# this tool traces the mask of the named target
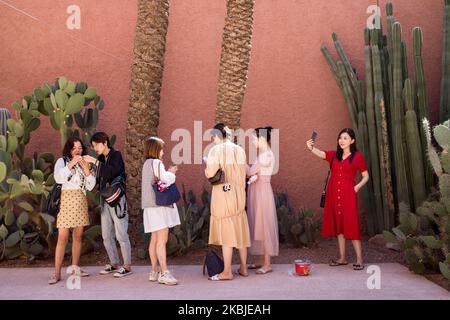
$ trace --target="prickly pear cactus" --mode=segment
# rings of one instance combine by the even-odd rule
[[[34,96],[39,112],[50,118],[51,125],[54,129],[59,131],[61,138],[61,146],[63,146],[69,137],[73,135],[81,138],[86,145],[89,145],[91,136],[95,133],[98,124],[100,111],[104,109],[105,103],[97,94],[96,88],[90,87],[84,82],[76,83],[64,77],[60,77],[56,81],[54,85],[45,84],[41,87],[35,89]],[[116,139],[114,135],[111,138],[112,145]],[[73,127],[75,122],[78,128]]]
[[[11,107],[15,112],[15,118],[2,115],[2,125],[6,127],[6,134],[0,135],[0,259],[14,259],[23,255],[30,261],[44,252],[46,247],[46,252],[53,252],[56,233],[53,226],[55,218],[45,213],[47,196],[54,185],[53,168],[56,157],[51,153],[33,153],[30,157],[25,157],[25,149],[30,140],[32,132],[39,128],[42,116],[49,116],[52,127],[60,133],[62,145],[70,135],[78,135],[88,145],[91,136],[96,130],[100,110],[104,109],[104,103],[97,94],[96,89],[83,82],[78,83],[68,80],[64,77],[59,77],[53,85],[46,84],[35,89],[32,95],[26,96],[20,101],[14,102]],[[82,252],[86,252],[96,247],[94,239],[98,233],[94,225],[86,234],[86,245],[83,245]],[[90,210],[98,213],[98,204],[95,200],[97,195],[89,193],[88,197]],[[73,127],[75,116],[78,128]],[[116,136],[112,136],[112,144]]]
[[[432,138],[432,132],[428,120],[424,118],[423,123],[423,127],[427,143],[428,158],[439,180],[438,186],[439,190],[439,197],[438,201],[427,201],[417,208],[415,213],[409,212],[404,208],[400,215],[400,225],[393,229],[392,232],[384,231],[386,241],[399,244],[405,254],[405,258],[411,270],[417,273],[422,273],[427,270],[440,271],[444,277],[450,280],[450,202],[450,170],[449,159],[450,137],[450,129],[447,122],[441,125],[436,126],[433,130],[434,139],[441,149],[438,151],[433,145]]]

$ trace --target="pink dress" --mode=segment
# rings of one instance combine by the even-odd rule
[[[257,180],[249,185],[247,193],[247,212],[250,231],[251,245],[249,253],[253,255],[264,255],[277,256],[279,252],[278,221],[273,191],[270,183],[275,163],[273,152],[269,149],[259,155],[255,163],[251,167],[247,167],[247,176],[257,175]]]

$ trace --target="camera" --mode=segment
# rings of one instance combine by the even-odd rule
[[[226,192],[231,190],[231,184],[227,183],[226,182],[223,186],[223,191]]]

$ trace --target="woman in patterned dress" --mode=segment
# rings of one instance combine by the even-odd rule
[[[66,246],[70,233],[70,229],[73,229],[72,256],[72,272],[76,272],[80,276],[87,276],[88,274],[80,269],[78,265],[81,251],[83,230],[85,226],[89,225],[88,205],[86,195],[86,190],[90,191],[95,187],[96,181],[95,177],[90,171],[89,164],[81,157],[86,154],[86,149],[81,140],[74,137],[68,139],[63,150],[63,157],[57,160],[54,170],[55,182],[62,185],[61,194],[60,210],[57,216],[58,239],[55,254],[55,274],[48,280],[49,284],[54,284],[60,281],[61,277],[61,269]]]

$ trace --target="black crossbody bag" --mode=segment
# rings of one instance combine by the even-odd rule
[[[60,210],[61,195],[62,189],[62,184],[55,183],[52,189],[47,198],[46,205],[46,212],[50,215],[54,217],[56,217],[58,214]],[[70,160],[65,157],[63,157],[64,163],[65,166],[69,161]],[[68,178],[69,182],[72,176]]]

